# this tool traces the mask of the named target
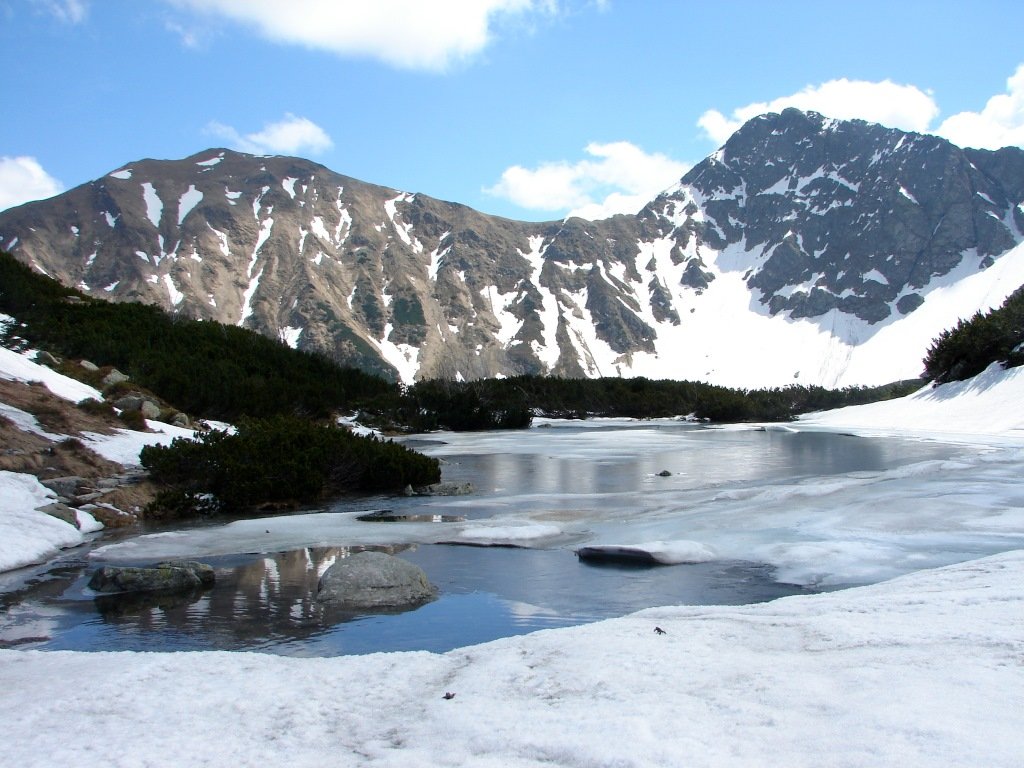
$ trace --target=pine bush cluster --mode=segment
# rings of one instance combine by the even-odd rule
[[[925,377],[937,384],[967,379],[980,373],[995,361],[1011,368],[1024,363],[1024,351],[1020,348],[1024,342],[1024,285],[1009,296],[999,308],[986,313],[978,312],[968,320],[960,320],[956,327],[943,332],[932,342],[925,359]]]

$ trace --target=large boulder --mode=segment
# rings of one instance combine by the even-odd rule
[[[104,593],[127,592],[181,592],[192,591],[212,586],[215,579],[213,568],[208,565],[193,561],[173,561],[160,563],[151,568],[108,566],[104,566],[95,571],[87,586],[94,591]]]
[[[318,587],[317,601],[339,608],[354,610],[406,608],[430,601],[436,596],[436,589],[429,581],[424,571],[412,563],[382,552],[365,551],[356,553],[334,564],[321,577]]]

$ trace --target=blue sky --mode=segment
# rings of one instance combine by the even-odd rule
[[[181,158],[215,145],[262,153],[301,155],[368,182],[460,202],[489,213],[534,220],[635,210],[715,149],[746,118],[790,105],[942,135],[964,146],[1024,145],[1024,4],[1015,0],[810,2],[588,0],[0,0],[0,40],[5,54],[0,76],[0,209],[76,186],[138,158]]]

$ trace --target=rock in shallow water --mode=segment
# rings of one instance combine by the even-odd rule
[[[193,561],[172,561],[158,564],[151,568],[104,566],[98,569],[91,578],[88,585],[93,591],[105,593],[128,592],[183,592],[212,586],[215,579],[213,568],[206,564]]]
[[[321,577],[318,588],[317,601],[337,607],[356,610],[409,607],[432,600],[436,595],[436,588],[430,584],[424,571],[412,563],[381,552],[366,551],[356,553],[334,564]]]

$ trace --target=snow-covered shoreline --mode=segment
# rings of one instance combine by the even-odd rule
[[[1024,552],[1011,552],[862,588],[740,607],[670,607],[574,628],[544,631],[441,654],[419,652],[302,660],[249,653],[98,653],[0,651],[0,707],[5,713],[5,738],[0,743],[0,763],[23,766],[235,765],[344,766],[879,766],[1018,766],[1024,740],[1024,629]]]

